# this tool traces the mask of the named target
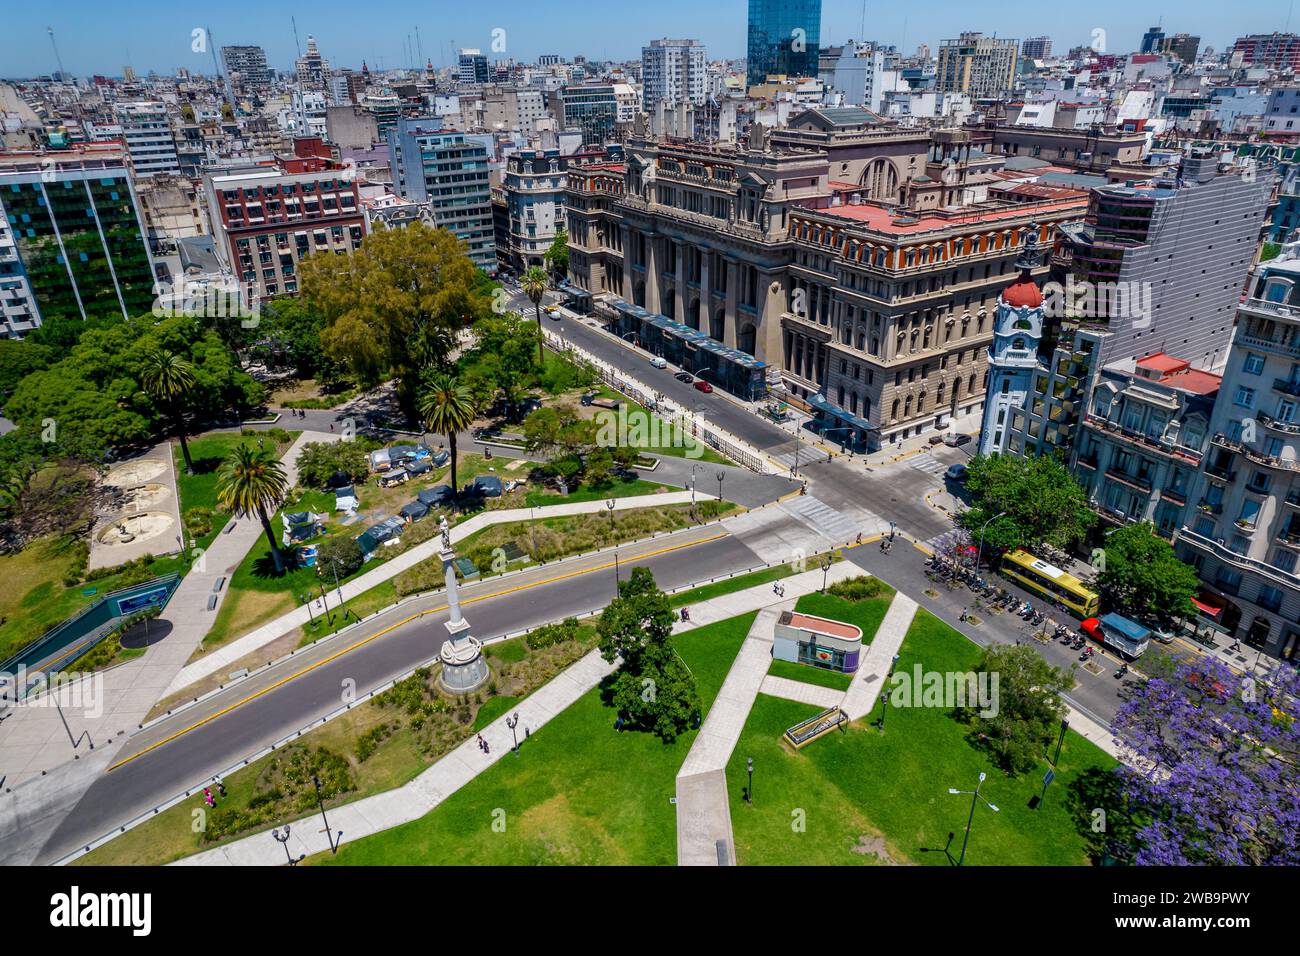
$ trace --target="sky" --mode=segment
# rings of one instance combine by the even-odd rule
[[[392,68],[410,65],[417,27],[421,52],[437,66],[449,65],[457,47],[479,47],[493,59],[507,57],[529,63],[542,53],[616,60],[638,59],[643,44],[662,35],[702,39],[712,59],[744,56],[748,0],[566,0],[496,0],[475,3],[444,0],[316,0],[312,2],[232,0],[184,4],[166,0],[47,0],[43,4],[5,0],[0,13],[0,77],[18,78],[50,73],[59,69],[45,28],[52,25],[64,67],[72,74],[119,76],[127,64],[143,75],[151,69],[169,75],[179,67],[212,73],[211,52],[194,50],[194,30],[208,27],[216,45],[250,43],[265,47],[271,67],[288,70],[296,56],[293,16],[301,44],[314,34],[323,55],[335,66]],[[1240,34],[1293,30],[1293,0],[1252,0],[1248,3],[1227,3],[1222,0],[1185,0],[1165,6],[1118,0],[1047,4],[1037,0],[1000,0],[988,5],[962,0],[823,0],[822,45],[863,38],[895,44],[906,54],[923,42],[936,50],[939,41],[970,29],[1004,37],[1051,36],[1060,51],[1088,42],[1102,29],[1108,52],[1136,50],[1145,29],[1161,19],[1166,33],[1185,32],[1202,37],[1202,45],[1222,49]],[[495,35],[504,52],[493,51],[493,39]]]

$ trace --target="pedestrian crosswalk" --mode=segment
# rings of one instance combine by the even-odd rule
[[[864,530],[862,523],[829,506],[814,496],[803,495],[782,503],[781,508],[833,542],[848,541]]]
[[[934,553],[946,556],[950,556],[959,548],[970,545],[970,534],[963,529],[954,528],[925,540],[924,545]]]
[[[946,472],[948,465],[928,453],[923,452],[916,455],[908,460],[909,467],[936,477],[940,477]]]
[[[770,449],[767,453],[769,457],[787,472],[794,468],[797,462],[799,468],[815,463],[829,460],[830,456],[814,446],[802,442],[797,448],[793,442],[788,445],[776,446],[783,450],[779,452]]]

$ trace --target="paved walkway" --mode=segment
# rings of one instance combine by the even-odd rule
[[[760,693],[788,700],[817,706],[824,709],[841,705],[845,695],[844,691],[769,674],[764,679],[759,689]]]
[[[714,866],[735,861],[725,769],[746,722],[755,699],[765,683],[771,663],[774,626],[781,611],[793,608],[799,596],[821,589],[823,577],[820,568],[784,579],[786,597],[767,603],[775,597],[769,585],[742,593],[761,590],[766,605],[758,614],[678,774],[676,792],[678,865]],[[831,566],[827,579],[832,582],[859,575],[861,570],[846,561]],[[697,618],[697,610],[691,609],[692,618]]]
[[[230,667],[238,661],[282,636],[308,624],[313,612],[308,605],[301,605],[230,643],[209,653],[180,670],[161,696],[167,697],[196,682]],[[326,594],[326,602],[334,608],[394,577],[422,561],[437,555],[441,547],[441,537],[436,536],[415,546]],[[607,511],[604,499],[528,509],[510,509],[482,512],[451,528],[451,539],[455,544],[491,525],[571,515],[596,513]],[[691,502],[691,492],[683,491],[616,499],[615,511],[686,504]],[[698,500],[716,500],[716,496],[697,489]],[[317,601],[315,614],[321,612]]]
[[[851,722],[869,714],[874,707],[891,666],[915,615],[918,604],[902,592],[896,594],[844,696],[841,707]]]
[[[489,743],[490,753],[483,754],[472,736],[405,786],[329,810],[332,827],[343,832],[344,843],[420,818],[509,753],[512,737],[505,718],[518,712],[521,727],[534,733],[614,670],[593,651],[522,701],[510,715],[504,715],[480,732]],[[793,605],[793,598],[779,599],[767,583],[689,606],[691,620],[674,624],[675,634],[781,602],[759,613],[773,622],[779,608]],[[284,862],[284,849],[265,831],[179,861],[177,865],[278,865]],[[328,840],[313,823],[292,826],[289,847],[294,856],[329,850]],[[743,712],[726,719],[724,733],[739,735],[755,693],[770,662],[770,650],[747,660],[747,669],[758,671]],[[785,579],[786,592],[797,596],[820,588],[821,570]],[[832,580],[862,573],[854,566],[846,562],[833,566]],[[724,804],[722,818],[729,822],[724,783],[718,787]],[[728,690],[726,683],[710,714],[710,720]],[[712,848],[712,863],[717,864],[717,847]],[[771,645],[771,623],[765,647]],[[707,718],[701,736],[711,727]],[[730,745],[720,767],[724,766]]]

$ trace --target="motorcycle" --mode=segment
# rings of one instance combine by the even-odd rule
[[[1121,679],[1128,673],[1129,667],[1128,663],[1124,662],[1114,675],[1117,679]]]

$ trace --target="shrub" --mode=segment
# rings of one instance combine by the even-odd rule
[[[560,622],[549,623],[536,628],[525,635],[524,641],[530,649],[536,650],[553,646],[567,641],[574,640],[579,634],[580,626],[576,618],[570,617]]]
[[[364,554],[356,540],[348,535],[344,534],[328,538],[318,545],[318,565],[329,573],[336,569],[340,578],[350,575],[360,569],[364,562]]]
[[[192,538],[201,538],[209,534],[212,529],[212,509],[205,507],[193,507],[186,510],[183,517],[183,522],[186,529]]]
[[[833,584],[828,588],[828,592],[833,595],[850,601],[862,601],[887,596],[893,592],[890,586],[878,578],[871,576],[860,576],[839,581]]]

